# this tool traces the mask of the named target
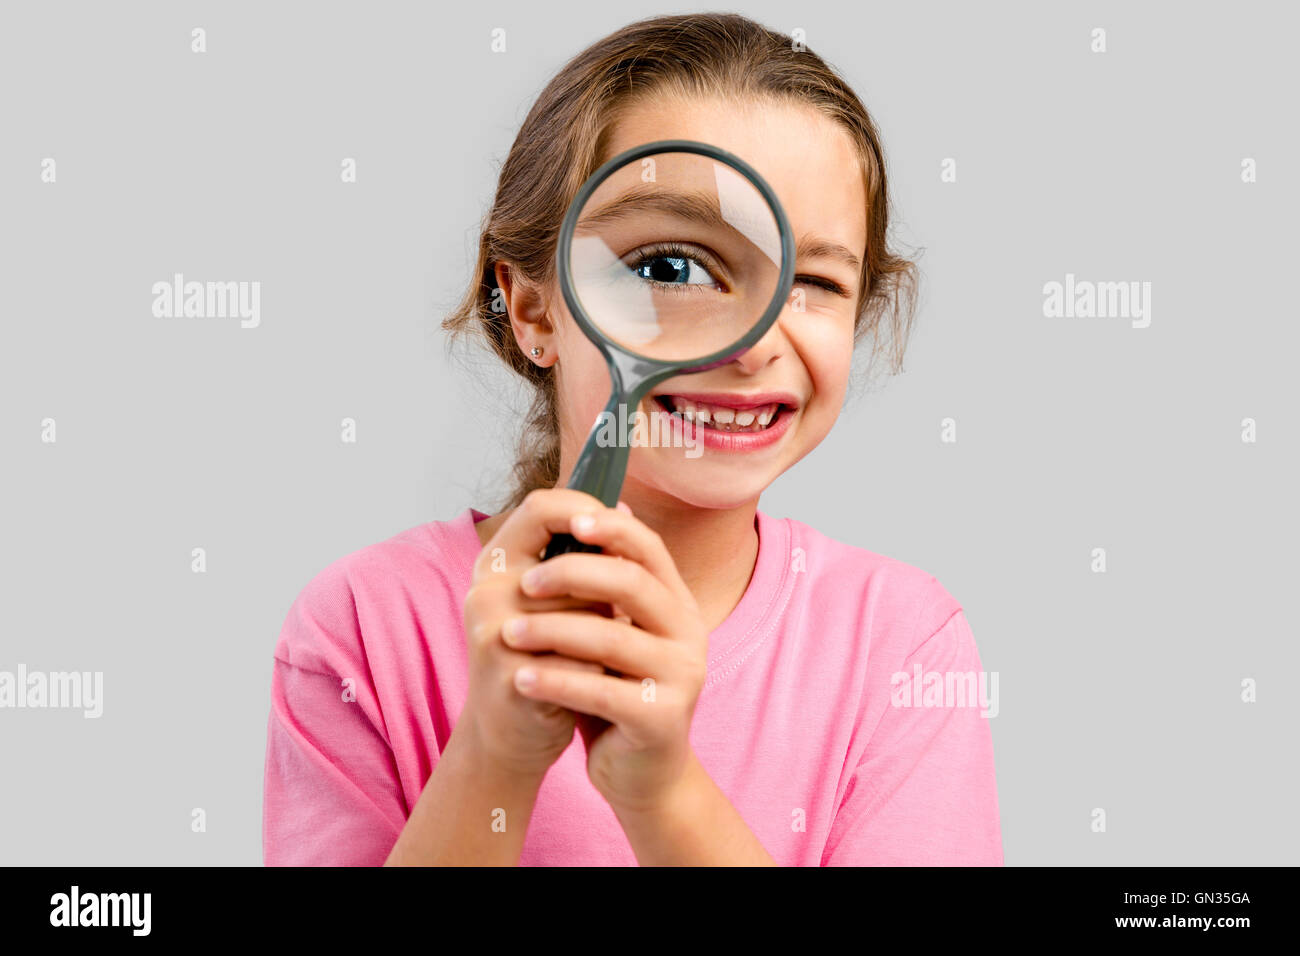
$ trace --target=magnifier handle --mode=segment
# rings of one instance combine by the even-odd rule
[[[568,533],[562,533],[552,536],[544,555],[543,560],[548,560],[557,555],[574,552],[601,553],[601,548],[596,545],[580,541]]]
[[[619,428],[626,430],[618,415],[620,406],[635,408],[641,397],[640,391],[625,393],[620,386],[627,374],[615,366],[611,372],[614,384],[609,402],[601,416],[592,427],[566,487],[587,493],[611,508],[616,505],[627,467],[630,443],[625,434],[611,445],[606,443],[604,429],[606,421],[620,422]],[[601,553],[602,549],[597,545],[582,542],[567,533],[559,533],[552,536],[543,557],[544,561],[561,554],[576,552]],[[625,411],[621,420],[627,420]]]

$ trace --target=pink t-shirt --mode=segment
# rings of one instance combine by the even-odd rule
[[[737,607],[709,638],[708,672],[689,734],[699,760],[768,852],[782,865],[1001,865],[1003,861],[990,727],[980,702],[927,692],[912,699],[946,706],[898,706],[906,690],[939,687],[932,674],[943,674],[948,685],[984,683],[977,648],[961,607],[934,577],[902,562],[832,540],[798,521],[759,513],[759,552],[752,579]],[[451,521],[426,523],[337,560],[308,583],[289,610],[274,655],[265,773],[263,848],[266,865],[378,865],[384,862],[434,767],[464,705],[469,681],[461,611],[480,544],[473,523],[487,516],[470,508]],[[636,865],[636,858],[614,814],[587,779],[585,746],[576,732],[572,743],[545,775],[519,860],[524,865]]]

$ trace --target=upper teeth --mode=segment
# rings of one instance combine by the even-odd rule
[[[738,427],[750,426],[757,422],[760,427],[768,425],[780,407],[780,403],[774,403],[760,407],[741,410],[726,406],[701,403],[673,396],[671,400],[673,407],[688,421],[698,420],[703,423],[734,424]]]

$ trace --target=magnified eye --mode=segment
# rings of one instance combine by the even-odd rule
[[[658,282],[673,284],[701,284],[713,282],[712,278],[702,265],[692,260],[678,257],[656,256],[638,264],[634,270],[639,276]]]
[[[720,287],[721,283],[710,270],[703,255],[694,251],[678,247],[665,247],[638,252],[627,267],[637,277],[659,285],[668,286],[699,286]]]

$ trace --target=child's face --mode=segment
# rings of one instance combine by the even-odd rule
[[[735,361],[701,373],[674,377],[653,388],[639,408],[649,417],[677,394],[719,393],[718,404],[729,398],[742,407],[749,396],[782,392],[786,404],[770,424],[775,441],[749,434],[731,441],[725,425],[700,449],[633,446],[622,496],[633,503],[666,496],[698,507],[729,508],[752,501],[781,474],[810,452],[828,433],[842,406],[849,378],[860,268],[831,255],[808,256],[798,255],[794,289],[803,291],[803,311],[796,312],[789,302],[763,339]],[[848,132],[812,108],[757,100],[742,109],[723,100],[679,100],[662,96],[628,111],[614,130],[605,159],[644,142],[668,139],[690,139],[714,144],[748,161],[774,189],[792,226],[796,246],[815,239],[841,246],[862,262],[866,240],[865,192],[858,155]],[[574,322],[557,290],[552,290],[561,426],[562,474],[567,477],[594,421],[609,399],[610,380],[603,359]],[[839,286],[847,296],[823,287],[827,281]]]

